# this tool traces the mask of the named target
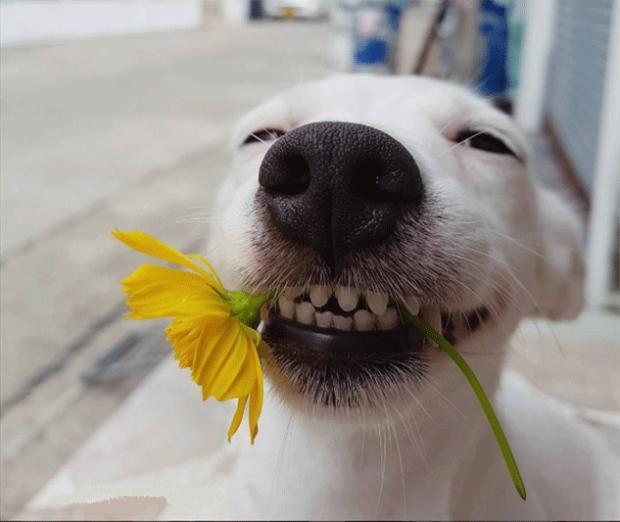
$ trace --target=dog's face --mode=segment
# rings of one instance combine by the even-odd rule
[[[230,286],[274,291],[265,334],[274,356],[268,371],[277,387],[293,402],[332,409],[378,408],[424,385],[423,378],[431,373],[440,384],[446,362],[425,344],[419,333],[403,325],[398,311],[404,308],[425,318],[461,349],[499,350],[524,315],[570,318],[581,309],[581,270],[579,225],[568,207],[555,196],[535,185],[528,172],[526,144],[510,118],[464,89],[430,79],[345,76],[297,86],[256,109],[239,124],[233,137],[234,163],[217,200],[217,227],[213,232],[213,253]]]

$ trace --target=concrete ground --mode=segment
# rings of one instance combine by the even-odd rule
[[[2,50],[1,95],[2,128],[1,181],[1,380],[1,519],[11,517],[37,491],[117,406],[165,350],[160,325],[134,323],[123,319],[123,297],[117,283],[139,260],[109,236],[113,227],[147,230],[182,249],[200,243],[205,227],[194,222],[192,215],[206,210],[212,185],[225,174],[225,142],[231,123],[247,109],[294,82],[326,74],[327,26],[313,23],[268,23],[235,29],[213,24],[202,31],[85,40]],[[108,353],[125,353],[129,348],[135,361],[124,361],[113,375],[98,376],[94,364]],[[95,377],[84,381],[84,372]]]
[[[204,31],[95,39],[2,50],[1,92],[2,136],[0,208],[1,360],[1,519],[12,517],[61,469],[101,465],[90,452],[84,465],[82,446],[102,448],[91,441],[107,441],[103,421],[123,418],[120,406],[167,351],[159,324],[133,323],[122,318],[123,304],[117,281],[137,263],[137,258],[109,237],[110,228],[145,229],[183,249],[200,244],[205,228],[192,217],[208,208],[209,194],[225,171],[226,157],[223,145],[230,123],[252,105],[294,82],[327,74],[328,28],[321,23],[267,23],[238,28],[209,25]],[[542,389],[589,410],[610,414],[596,417],[606,428],[618,418],[618,316],[590,310],[578,323],[557,327],[527,323],[515,341],[511,364]],[[119,473],[116,462],[108,464],[108,473]],[[131,396],[145,398],[140,386]],[[81,471],[96,476],[98,468]],[[62,470],[52,484],[64,478]]]

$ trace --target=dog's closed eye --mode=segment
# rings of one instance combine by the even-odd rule
[[[266,128],[264,129],[260,129],[253,132],[248,135],[243,142],[242,145],[245,145],[253,143],[263,143],[273,141],[284,135],[286,133],[284,130],[275,128]]]
[[[454,140],[458,145],[476,149],[496,154],[508,154],[516,157],[515,153],[511,148],[507,146],[505,142],[499,138],[487,132],[468,129],[464,129],[458,133]]]

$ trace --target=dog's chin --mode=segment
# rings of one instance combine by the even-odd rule
[[[381,404],[389,390],[419,381],[425,374],[427,367],[427,358],[423,349],[424,339],[414,328],[402,326],[389,331],[355,332],[346,332],[330,328],[320,328],[303,324],[276,316],[272,316],[265,332],[265,339],[271,348],[275,369],[285,382],[279,382],[310,404],[334,408],[350,408],[371,407]]]
[[[273,306],[265,320],[264,338],[271,349],[271,356],[266,371],[272,382],[289,400],[313,407],[321,407],[331,410],[349,409],[383,410],[387,401],[412,391],[428,374],[433,358],[431,346],[421,333],[413,327],[405,324],[399,319],[389,327],[384,324],[368,331],[356,331],[351,318],[351,329],[337,328],[333,323],[328,326],[319,326],[283,316],[278,306]],[[493,320],[486,306],[474,308],[471,312],[455,314],[440,311],[435,305],[420,309],[420,315],[452,342],[458,344],[478,335],[484,330],[492,327]],[[303,302],[303,295],[296,299]],[[350,313],[341,317],[352,317]]]

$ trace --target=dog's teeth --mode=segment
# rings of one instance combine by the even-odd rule
[[[369,331],[374,329],[375,325],[376,316],[366,310],[357,310],[354,315],[353,318],[355,330],[360,331]]]
[[[368,292],[366,295],[366,301],[371,311],[376,314],[379,315],[383,314],[386,310],[388,303],[388,298],[386,294],[377,292]]]
[[[340,330],[350,331],[352,327],[353,319],[352,317],[346,317],[338,315],[335,315],[333,318],[334,327]]]
[[[310,299],[312,303],[315,307],[319,308],[325,305],[328,301],[331,296],[331,289],[326,286],[310,286]]]
[[[355,309],[357,305],[359,297],[359,293],[357,289],[351,287],[347,287],[337,286],[335,292],[335,294],[339,305],[342,310],[347,312],[351,311]]]
[[[379,329],[384,330],[390,330],[396,327],[398,323],[398,316],[397,311],[393,308],[387,308],[385,312],[378,316],[378,325]]]
[[[283,317],[289,319],[293,319],[295,312],[295,303],[289,299],[285,296],[281,296],[278,300],[278,304],[280,313]]]
[[[298,322],[305,324],[313,324],[315,317],[315,310],[311,303],[307,302],[304,302],[296,304],[295,315]]]
[[[418,314],[420,310],[420,303],[418,299],[414,296],[408,296],[408,297],[404,299],[404,303],[408,311],[413,315],[418,315]]]
[[[330,328],[333,326],[334,314],[328,310],[324,312],[316,312],[316,322],[317,326],[325,328]]]
[[[289,300],[293,301],[303,293],[304,289],[301,285],[296,287],[289,287],[285,288],[284,293],[284,294]]]

